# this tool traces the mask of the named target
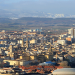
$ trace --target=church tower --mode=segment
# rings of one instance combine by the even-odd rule
[[[29,48],[29,42],[27,37],[26,42],[26,47]]]
[[[11,54],[13,51],[13,45],[11,45],[9,46],[10,52]]]
[[[51,41],[50,44],[50,48],[48,50],[49,54],[53,54],[52,50]]]
[[[22,47],[24,47],[24,39],[22,37]]]
[[[52,39],[53,41],[53,45],[54,43],[54,38]]]
[[[50,48],[48,49],[49,53],[52,52],[51,41],[50,43]]]

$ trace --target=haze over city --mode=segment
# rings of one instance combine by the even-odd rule
[[[75,17],[75,13],[73,12],[75,12],[74,7],[75,9],[75,3],[74,5],[75,1],[75,0],[0,0],[0,17],[7,18],[13,18],[28,17],[40,17],[53,18],[57,18],[66,17],[70,18]]]

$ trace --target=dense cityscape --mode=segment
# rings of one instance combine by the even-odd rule
[[[0,0],[0,75],[75,75],[75,9],[75,0]]]
[[[41,74],[48,75],[52,74],[54,75],[59,73],[59,71],[58,73],[59,69],[61,74],[63,71],[60,70],[64,70],[65,71],[69,70],[71,71],[72,69],[75,70],[74,67],[75,69],[75,29],[73,28],[66,30],[69,32],[62,33],[57,35],[53,34],[46,34],[42,27],[39,29],[33,29],[22,31],[8,31],[2,30],[0,33],[0,75],[21,75],[30,74],[28,75],[33,74],[31,75],[36,74]],[[74,73],[75,73],[75,71],[73,72],[71,72],[71,74]],[[50,31],[47,32],[50,33]],[[69,72],[66,73],[69,73],[70,74]]]

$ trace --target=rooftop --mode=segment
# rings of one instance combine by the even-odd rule
[[[70,75],[74,74],[75,75],[75,68],[61,68],[63,69],[58,69],[53,71],[52,74],[64,74],[62,75],[68,74],[72,74]]]

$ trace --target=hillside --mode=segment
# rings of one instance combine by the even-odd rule
[[[56,28],[55,27],[57,28],[66,26],[64,27],[74,27],[75,22],[75,18],[55,18],[57,19],[49,18],[43,18],[29,17],[21,17],[23,18],[16,19],[2,18],[0,18],[0,30],[4,30],[2,29],[9,30],[13,30],[11,29],[15,30],[19,30],[33,28],[37,28],[44,27],[45,28],[52,27]]]

